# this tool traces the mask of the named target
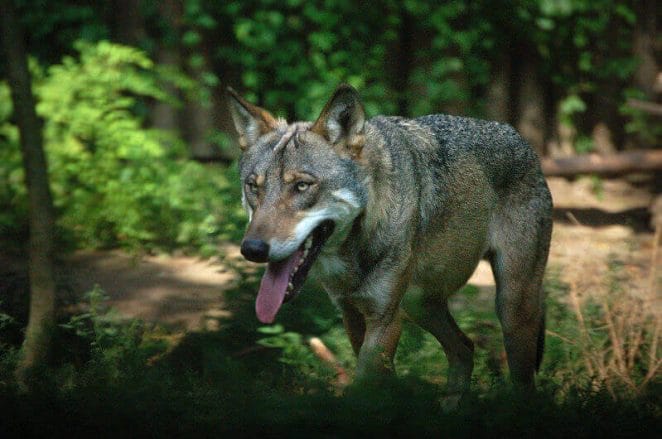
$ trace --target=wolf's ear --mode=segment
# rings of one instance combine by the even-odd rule
[[[239,135],[239,143],[242,150],[246,150],[248,146],[254,144],[260,136],[269,132],[275,129],[277,125],[275,118],[267,111],[248,102],[230,87],[228,87],[227,91],[229,95],[230,106],[230,110],[235,127]]]
[[[342,148],[355,158],[359,156],[364,144],[364,135],[365,113],[358,92],[348,84],[341,84],[335,91],[325,106],[311,130],[326,139],[332,144]]]

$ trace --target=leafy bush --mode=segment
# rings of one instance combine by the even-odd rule
[[[149,331],[147,326],[139,320],[124,321],[114,309],[108,307],[106,303],[108,298],[100,287],[96,287],[85,295],[85,311],[71,316],[67,322],[60,324],[60,328],[78,338],[84,345],[89,346],[90,354],[89,365],[96,375],[95,380],[116,380],[121,376],[143,370],[150,358],[165,351],[167,343],[155,336],[154,331]]]
[[[209,249],[219,234],[237,232],[236,223],[241,214],[237,201],[239,197],[231,188],[226,169],[208,167],[186,160],[186,148],[174,134],[144,127],[141,116],[149,100],[176,102],[174,97],[165,94],[163,84],[167,80],[187,92],[195,92],[193,84],[183,75],[158,68],[144,53],[136,49],[105,42],[94,44],[78,42],[78,57],[65,57],[62,62],[43,71],[33,65],[35,94],[38,100],[37,111],[44,120],[44,135],[55,205],[59,213],[59,225],[74,236],[79,245],[89,247],[115,246],[156,248],[180,245]],[[25,198],[16,129],[9,121],[11,110],[7,101],[7,88],[3,85],[0,89],[0,140],[4,144],[0,151],[0,200],[0,203],[19,207],[0,214],[0,226],[8,227],[20,223],[25,211]]]

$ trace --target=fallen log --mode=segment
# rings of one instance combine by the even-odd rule
[[[662,149],[656,150],[645,150],[631,151],[607,155],[589,154],[557,159],[547,158],[542,158],[542,165],[543,173],[547,176],[573,176],[581,174],[616,175],[620,175],[633,172],[652,171],[662,170]]]

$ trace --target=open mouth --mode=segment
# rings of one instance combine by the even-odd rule
[[[334,223],[328,219],[314,229],[294,255],[299,257],[297,262],[289,276],[289,280],[285,295],[284,302],[289,301],[297,295],[301,288],[309,271],[320,252],[323,245],[332,233],[334,228]]]
[[[308,273],[326,241],[333,234],[334,222],[328,219],[315,228],[296,251],[283,261],[269,262],[262,279],[256,302],[256,313],[259,320],[264,323],[272,323],[281,305],[295,297],[302,287]]]

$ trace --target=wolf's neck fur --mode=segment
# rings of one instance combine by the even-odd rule
[[[368,237],[373,236],[379,231],[380,225],[384,223],[389,214],[393,214],[392,208],[394,207],[393,191],[388,182],[392,180],[388,177],[393,173],[393,163],[391,153],[386,146],[386,142],[378,129],[366,122],[365,131],[365,142],[361,156],[358,163],[365,171],[365,176],[363,183],[367,190],[368,199],[362,222],[362,234]]]

